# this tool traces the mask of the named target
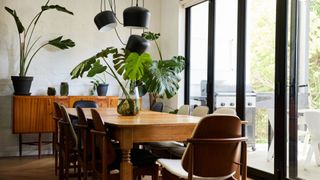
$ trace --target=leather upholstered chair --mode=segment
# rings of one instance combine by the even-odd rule
[[[241,132],[241,121],[237,116],[229,115],[210,115],[205,117],[200,121],[195,129],[191,138],[187,140],[188,144],[186,150],[183,155],[182,159],[175,160],[171,159],[159,159],[158,161],[163,168],[162,170],[163,179],[189,179],[187,180],[196,179],[226,179],[230,180],[235,178],[234,176],[240,165],[242,166],[242,180],[246,180],[246,173],[247,167],[246,158],[246,137],[242,137]]]
[[[197,106],[191,113],[192,117],[193,116],[203,117],[207,115],[209,111],[209,108],[206,106]]]
[[[98,104],[94,101],[86,100],[77,100],[79,101],[75,101],[73,104],[73,107],[76,108],[78,107],[83,108],[98,108]]]

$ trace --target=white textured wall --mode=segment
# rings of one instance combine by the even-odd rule
[[[180,5],[179,0],[161,0],[161,48],[163,55],[163,59],[170,58],[173,56],[180,55],[184,56],[184,52],[185,44],[184,40],[185,38],[185,12],[184,8]],[[178,94],[170,99],[165,101],[165,106],[164,111],[171,111],[175,109],[184,104],[184,72],[181,73],[182,80],[180,83],[180,88]]]
[[[33,37],[41,36],[40,42],[44,42],[49,39],[62,35],[75,41],[76,46],[70,50],[58,51],[53,48],[48,48],[44,49],[37,54],[27,75],[34,76],[34,80],[31,89],[32,95],[45,95],[49,85],[55,87],[58,92],[60,82],[65,81],[69,82],[70,91],[69,95],[87,95],[91,86],[89,79],[70,80],[69,74],[73,67],[86,58],[91,56],[102,49],[109,46],[122,47],[114,32],[99,33],[93,21],[94,16],[99,12],[100,1],[84,0],[51,0],[51,4],[59,4],[74,12],[74,16],[58,12],[51,10],[44,13],[39,22]],[[10,77],[18,74],[18,61],[19,55],[17,30],[13,18],[4,9],[5,6],[15,9],[24,25],[31,20],[34,15],[38,12],[40,8],[46,1],[42,0],[30,0],[26,1],[16,0],[1,0],[0,3],[0,65],[0,148],[0,156],[17,155],[18,147],[17,135],[11,134],[11,125],[12,87]],[[161,5],[162,1],[156,0],[145,0],[145,7],[152,12],[150,31],[160,32],[161,18]],[[117,14],[121,20],[124,7],[130,6],[130,1],[125,0],[121,1],[117,1]],[[109,88],[108,95],[118,95],[118,87],[114,80],[109,77]],[[126,41],[129,35],[129,30],[118,25],[118,29],[121,37]],[[24,153],[31,154],[36,153],[33,147],[26,147]],[[171,40],[163,35],[162,41],[169,40],[166,44],[170,44]],[[153,47],[148,51],[153,55],[155,51]],[[142,31],[134,31],[134,33],[140,34]],[[166,20],[171,21],[168,15]],[[50,149],[48,145],[45,149]],[[26,137],[31,139],[34,137]]]

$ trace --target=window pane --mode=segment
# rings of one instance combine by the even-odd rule
[[[190,38],[190,105],[206,105],[206,95],[207,65],[208,57],[207,59],[208,45],[208,2],[204,2],[195,6],[191,7],[191,11]]]
[[[274,170],[274,138],[273,134],[274,126],[274,88],[275,66],[275,30],[276,0],[248,0],[247,7],[247,70],[246,74],[247,80],[247,92],[252,92],[252,96],[246,95],[246,118],[252,117],[251,125],[248,126],[247,133],[249,137],[249,141],[248,143],[252,148],[248,150],[248,166],[264,171],[269,172],[273,174]],[[251,142],[250,140],[250,136],[252,136]],[[256,96],[255,100],[252,98]]]

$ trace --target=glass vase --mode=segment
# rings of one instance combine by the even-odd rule
[[[137,87],[133,88],[135,89],[125,89],[126,92],[121,91],[119,95],[118,102],[117,111],[120,115],[127,116],[133,116],[138,114],[140,110],[139,92]]]

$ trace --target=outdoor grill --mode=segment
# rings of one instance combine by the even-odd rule
[[[246,125],[246,135],[248,138],[248,147],[251,147],[253,151],[254,149],[255,151],[255,126],[256,104],[256,94],[253,90],[251,86],[247,85],[246,88],[246,116],[245,120],[249,122]],[[236,86],[233,84],[228,84],[222,81],[216,81],[214,86],[215,90],[214,97],[214,106],[216,109],[222,107],[236,108]],[[201,105],[206,105],[206,100],[207,94],[206,90],[207,86],[207,81],[203,80],[201,82],[201,96],[199,97],[190,97],[193,99],[199,101],[201,101]]]

